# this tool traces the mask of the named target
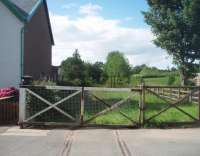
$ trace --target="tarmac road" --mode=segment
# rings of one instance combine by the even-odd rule
[[[155,129],[125,130],[94,129],[89,129],[77,130],[73,131],[64,129],[42,130],[36,129],[24,129],[22,130],[17,127],[0,127],[0,156],[170,156],[200,156],[200,128],[192,129],[179,129],[163,130]]]

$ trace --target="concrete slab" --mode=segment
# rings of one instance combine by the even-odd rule
[[[90,129],[88,130],[79,130],[75,132],[75,135],[73,141],[73,145],[70,154],[72,156],[114,156],[121,156],[121,152],[119,148],[115,137],[113,134],[112,130],[108,130],[100,129],[102,130],[96,129]]]
[[[55,156],[59,154],[62,149],[64,145],[64,141],[65,135],[69,132],[66,130],[55,130],[51,131],[29,130],[17,130],[17,127],[14,133],[13,128],[11,128],[6,131],[6,132],[1,134],[0,137],[0,156],[51,156]]]
[[[73,131],[62,129],[47,130],[25,129],[21,130],[17,127],[0,127],[0,156],[170,156],[200,156],[200,129],[180,129],[166,130],[152,129],[130,130],[119,130],[97,129],[91,129],[77,130]]]
[[[200,129],[181,129],[167,130],[163,130],[153,129],[149,130],[144,129],[146,130],[121,130],[120,133],[121,137],[125,140],[130,150],[132,155],[137,156],[189,156],[199,156],[200,154]]]

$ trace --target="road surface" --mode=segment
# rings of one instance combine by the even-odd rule
[[[0,156],[170,156],[200,156],[200,129],[179,129],[161,130],[157,129],[123,130],[95,129],[91,129],[75,130],[73,131],[65,129],[42,130],[36,129],[24,129],[22,130],[17,127],[0,127]]]

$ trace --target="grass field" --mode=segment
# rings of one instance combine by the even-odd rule
[[[146,78],[144,79],[145,83],[145,84],[150,85],[169,85],[169,77],[160,77],[156,78]],[[174,81],[172,85],[180,85],[180,77],[178,76],[176,76]]]
[[[136,121],[136,123],[139,119],[139,97],[138,95],[134,97],[132,97],[123,104],[118,108],[117,109],[107,113],[98,117],[90,123],[98,124],[125,125],[129,125],[133,123],[128,119],[119,113],[119,111],[120,111],[127,115],[129,119]],[[173,108],[167,111],[154,119],[150,122],[155,122],[158,124],[162,122],[175,122],[192,121],[192,119],[181,112]],[[169,105],[156,97],[151,95],[147,95],[145,100],[146,106],[145,116],[147,119],[153,115],[157,114],[160,111],[168,106]],[[97,96],[102,99],[107,103],[111,105],[121,99],[123,99],[129,95],[130,94],[122,92],[114,93],[116,92],[107,93],[95,92],[97,93],[92,93],[96,96]],[[86,106],[86,110],[85,117],[87,119],[91,117],[95,114],[101,111],[107,107],[101,102],[96,101],[90,97],[90,102],[85,102],[90,104],[90,106]],[[198,108],[196,104],[190,103],[186,101],[178,106],[182,109],[193,116],[196,117],[198,116]],[[91,108],[91,104],[93,105]]]
[[[143,80],[144,81],[146,85],[162,85],[160,86],[172,85],[179,86],[181,83],[180,77],[178,76],[174,76],[174,79],[171,81],[169,76],[164,76],[166,77],[150,77],[152,78],[146,77],[141,79],[141,78],[134,78],[132,79],[131,84],[133,86],[137,86],[141,84],[141,81]]]

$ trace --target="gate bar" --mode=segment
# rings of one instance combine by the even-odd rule
[[[33,119],[38,116],[44,113],[53,108],[56,108],[54,107],[62,103],[75,96],[81,92],[82,91],[78,91],[70,95],[58,102],[57,102],[54,104],[46,108],[32,116],[25,120],[26,122]]]
[[[20,88],[19,104],[19,125],[21,125],[24,121],[26,117],[25,113],[26,111],[26,89],[24,88]]]
[[[81,96],[81,113],[80,111],[81,114],[80,119],[81,125],[83,125],[84,119],[84,87],[82,87]]]
[[[199,112],[199,117],[198,118],[200,122],[200,88],[199,86],[198,95],[198,105],[199,111],[198,114]]]

